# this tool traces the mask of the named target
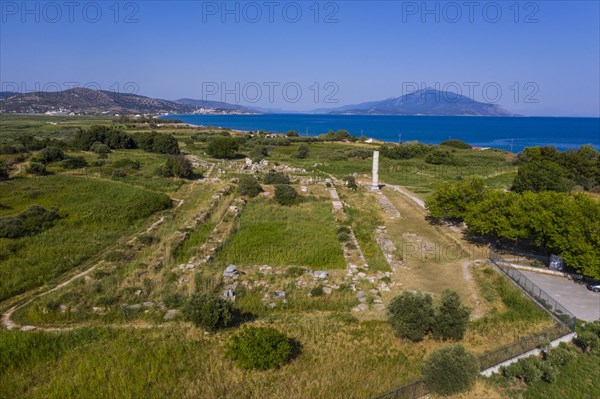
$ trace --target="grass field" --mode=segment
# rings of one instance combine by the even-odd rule
[[[289,207],[280,206],[271,201],[262,199],[253,199],[247,204],[240,217],[238,230],[222,251],[218,253],[214,262],[241,265],[261,265],[284,266],[289,265],[306,266],[318,269],[335,269],[346,268],[340,244],[336,237],[337,226],[334,219],[330,202],[322,200],[308,201]]]
[[[97,253],[117,238],[132,231],[149,216],[155,212],[170,206],[170,200],[165,194],[158,194],[117,183],[67,176],[48,176],[34,179],[14,179],[0,183],[0,216],[16,214],[35,204],[48,208],[57,206],[62,216],[53,227],[37,235],[13,239],[6,238],[0,239],[0,299],[5,299],[23,291],[49,282],[55,277],[77,266]]]
[[[458,177],[463,178],[477,176],[483,177],[490,186],[500,188],[510,186],[517,170],[510,162],[511,157],[500,152],[492,151],[457,150],[454,154],[460,162],[460,166],[432,165],[425,162],[423,156],[407,160],[395,160],[382,157],[380,161],[379,173],[380,181],[390,184],[401,185],[405,186],[421,196],[427,197],[441,181],[455,181]],[[364,159],[352,158],[351,154],[354,149],[361,148],[371,150],[378,150],[378,145],[339,143],[313,143],[308,145],[310,149],[309,156],[305,159],[298,159],[293,157],[299,144],[283,147],[276,147],[272,149],[270,159],[305,168],[309,171],[315,169],[331,174],[339,178],[352,173],[365,174],[371,175],[372,158]]]

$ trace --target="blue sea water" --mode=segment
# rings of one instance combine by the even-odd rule
[[[296,130],[302,135],[316,136],[334,130],[344,129],[357,136],[361,135],[388,142],[409,141],[416,140],[424,143],[437,144],[450,138],[462,140],[474,146],[489,147],[517,152],[526,147],[548,145],[554,146],[561,150],[577,148],[585,144],[592,144],[596,149],[600,149],[600,118],[532,117],[460,117],[364,115],[271,114],[259,115],[171,115],[166,118],[179,119],[186,123],[201,126],[214,126],[249,131],[259,130],[280,133]]]

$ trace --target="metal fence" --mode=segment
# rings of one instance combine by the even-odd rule
[[[564,325],[572,332],[574,332],[576,327],[576,317],[563,306],[519,271],[519,270],[503,265],[500,258],[492,252],[490,259],[493,264],[533,298],[534,298],[541,307],[552,315],[556,320]]]
[[[566,326],[557,323],[554,327],[531,335],[520,339],[512,343],[485,353],[479,357],[480,369],[482,371],[516,357],[530,351],[538,348],[545,343],[563,337],[571,332]]]
[[[533,298],[539,306],[554,316],[558,323],[551,328],[520,339],[512,343],[485,353],[479,357],[480,369],[482,371],[535,349],[549,341],[555,340],[575,331],[576,323],[576,317],[518,270],[502,265],[501,259],[496,252],[490,252],[490,261],[503,273],[513,281]],[[402,386],[372,399],[418,399],[426,396],[429,392],[427,387],[423,380],[418,380]]]
[[[423,380],[418,380],[402,386],[372,399],[418,399],[428,395],[429,391],[426,385]]]

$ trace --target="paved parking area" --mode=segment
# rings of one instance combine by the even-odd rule
[[[523,274],[571,312],[580,320],[591,321],[600,319],[600,293],[596,293],[588,290],[585,285],[579,285],[566,278],[555,276],[520,270]]]

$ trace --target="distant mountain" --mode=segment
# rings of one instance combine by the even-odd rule
[[[197,105],[152,98],[139,95],[81,88],[74,88],[64,91],[54,92],[13,93],[6,95],[4,91],[0,97],[0,113],[64,113],[87,114],[161,114],[168,113],[187,114],[203,112],[207,112],[205,105]],[[224,112],[245,112],[238,110],[237,106],[224,103],[218,103],[217,111]]]
[[[20,94],[21,93],[14,92],[10,92],[6,91],[8,92],[0,92],[0,99],[2,98],[9,97]]]
[[[184,98],[173,101],[179,104],[188,105],[198,108],[200,108],[217,111],[235,111],[241,113],[259,113],[259,110],[239,105],[216,101],[199,100],[195,99]]]
[[[349,105],[327,110],[322,109],[314,111],[319,113],[340,114],[369,114],[392,115],[416,115],[439,116],[517,116],[499,105],[479,102],[468,97],[451,92],[440,91],[428,88],[398,97],[379,101],[367,102],[354,105]]]

